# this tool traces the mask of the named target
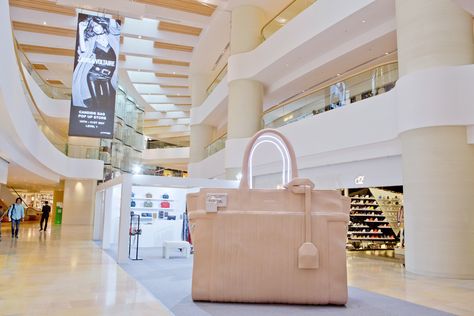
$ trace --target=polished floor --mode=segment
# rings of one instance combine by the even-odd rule
[[[38,231],[38,225],[28,223],[21,226],[19,239],[12,239],[8,223],[2,223],[2,240],[0,244],[0,315],[125,315],[169,315],[168,310],[141,285],[118,266],[112,259],[89,240],[90,234],[88,228],[79,226],[56,226],[44,233]]]
[[[90,232],[89,228],[81,226],[54,226],[45,233],[39,232],[37,224],[22,224],[19,240],[11,239],[8,223],[2,223],[2,240],[0,244],[0,315],[169,315],[167,308],[140,284],[117,265],[114,260],[89,240]],[[393,297],[459,315],[474,315],[474,281],[430,278],[405,273],[403,266],[398,262],[369,258],[357,253],[349,253],[348,260],[349,284],[354,287]]]

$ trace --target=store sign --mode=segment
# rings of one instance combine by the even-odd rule
[[[80,136],[100,138],[113,138],[115,103],[116,91],[118,84],[118,63],[120,39],[120,20],[79,13],[78,18],[74,67],[72,86],[72,94],[69,127],[69,136]]]
[[[361,176],[356,177],[354,181],[356,183],[354,184],[360,185],[364,184],[364,179],[365,177],[361,175]]]

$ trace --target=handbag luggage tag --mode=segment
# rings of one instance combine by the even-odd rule
[[[219,207],[226,207],[227,205],[227,193],[208,193],[206,197],[206,211],[209,212],[217,212]]]

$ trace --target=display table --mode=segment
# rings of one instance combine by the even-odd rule
[[[168,259],[169,259],[169,250],[172,249],[183,249],[185,257],[188,258],[190,254],[191,246],[189,242],[185,241],[164,241],[163,244],[163,258]]]

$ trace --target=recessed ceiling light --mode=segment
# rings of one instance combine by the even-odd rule
[[[337,72],[337,76],[340,76],[342,74],[338,73]]]
[[[43,25],[47,25],[47,22],[45,21],[43,21]]]
[[[363,21],[362,19],[362,23],[366,23],[366,22],[365,18]]]
[[[385,52],[385,55],[388,55],[389,53],[390,52]]]
[[[175,73],[177,72],[173,72],[173,75],[177,74]]]
[[[180,96],[180,93],[176,94],[179,96]]]
[[[142,39],[142,36],[140,35],[139,34],[138,39]]]

